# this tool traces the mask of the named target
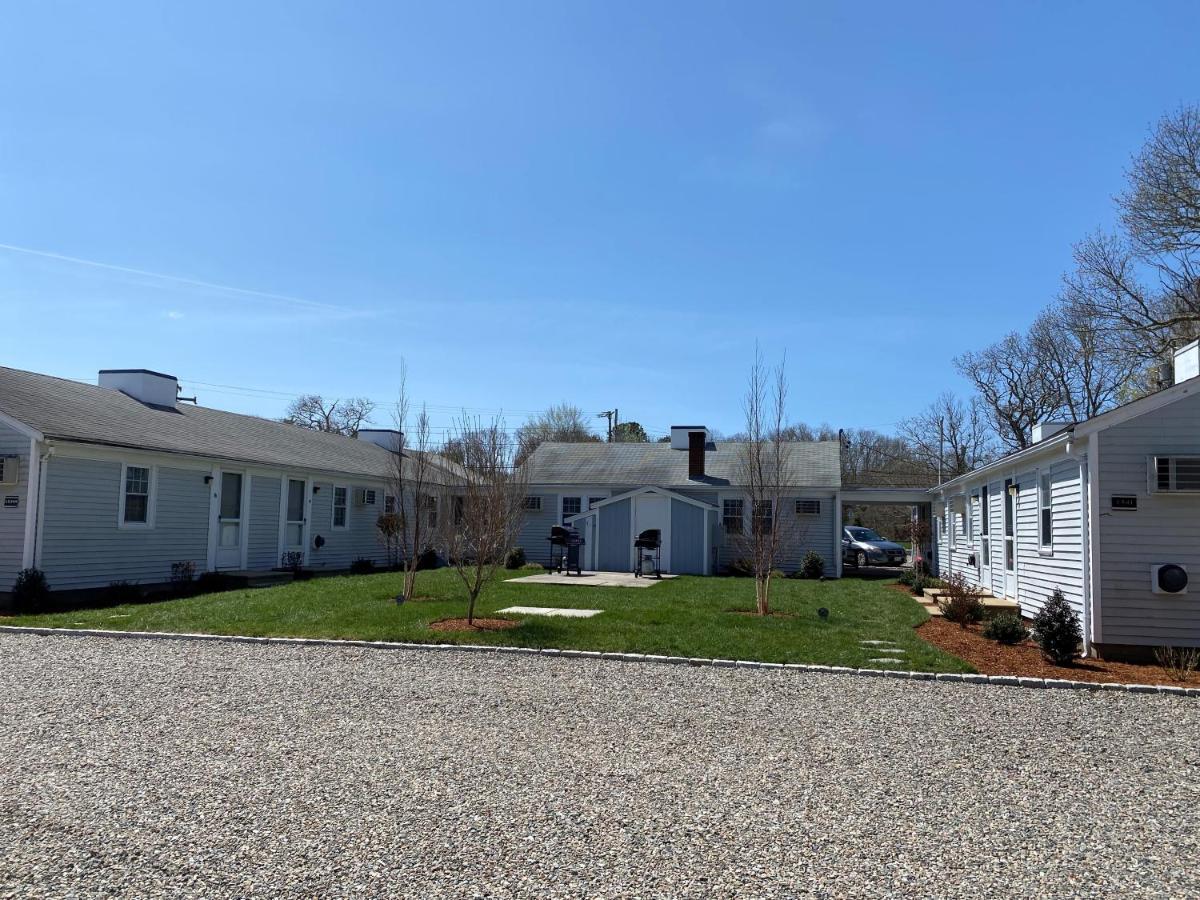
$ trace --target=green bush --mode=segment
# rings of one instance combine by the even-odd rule
[[[983,620],[985,609],[980,599],[981,590],[969,582],[963,574],[955,572],[945,579],[946,595],[938,599],[938,606],[945,619],[964,627],[969,623],[976,623]]]
[[[351,574],[360,575],[370,574],[376,571],[376,567],[374,561],[368,558],[360,557],[352,561],[350,568]]]
[[[1002,613],[990,620],[983,630],[984,637],[1006,645],[1015,645],[1029,637],[1029,631],[1018,615],[1011,613]]]
[[[742,558],[738,558],[732,560],[725,565],[725,574],[736,577],[748,577],[753,576],[754,572],[753,565],[749,560]]]
[[[27,568],[20,571],[17,576],[12,591],[12,604],[16,612],[35,612],[42,608],[49,599],[50,587],[45,575],[39,568]]]
[[[522,547],[515,547],[508,552],[505,559],[505,568],[509,570],[515,570],[523,568],[526,563],[526,554]]]
[[[171,564],[171,573],[170,580],[172,592],[177,596],[186,596],[191,594],[193,590],[196,565],[192,560],[182,560]]]
[[[110,583],[102,594],[102,599],[106,604],[119,605],[138,602],[142,595],[141,589],[135,584],[126,580],[118,580]]]
[[[810,550],[805,555],[801,563],[799,570],[799,576],[802,578],[816,580],[821,578],[824,574],[825,562],[823,557],[814,551]]]
[[[519,568],[524,571],[536,571],[540,572],[545,571],[545,567],[542,564],[534,562],[526,562]]]
[[[1056,589],[1033,620],[1033,637],[1047,658],[1057,665],[1069,667],[1079,652],[1079,645],[1082,640],[1082,631],[1079,619],[1060,590]]]
[[[418,571],[423,570],[436,569],[441,566],[441,562],[436,551],[432,548],[427,548],[418,555],[416,567]]]
[[[914,584],[918,574],[915,569],[910,568],[908,569],[904,569],[898,579],[898,583],[911,588]]]

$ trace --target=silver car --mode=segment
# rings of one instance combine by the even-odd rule
[[[871,529],[859,526],[846,526],[843,531],[843,539],[842,544],[844,561],[853,566],[860,568],[870,565],[893,566],[901,566],[906,562],[906,549],[901,545],[883,538]]]

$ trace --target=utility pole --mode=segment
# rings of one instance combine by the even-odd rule
[[[615,420],[619,411],[615,409],[598,413],[596,417],[605,417],[607,420],[607,439],[610,444],[613,440]]]

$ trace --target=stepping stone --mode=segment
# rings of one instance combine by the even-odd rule
[[[875,648],[874,652],[875,652],[881,655],[886,655],[903,656],[907,653],[903,649],[895,648]]]
[[[599,614],[603,610],[593,609],[554,608],[519,606],[514,606],[497,611],[502,614],[509,613],[524,615],[553,616],[587,618]]]
[[[890,645],[893,643],[889,641],[879,640],[861,640],[860,644],[864,645],[879,646],[883,646]]]
[[[866,662],[874,664],[894,664],[901,661],[895,657],[885,657],[883,658],[878,658],[870,659]]]

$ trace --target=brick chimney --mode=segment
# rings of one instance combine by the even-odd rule
[[[705,448],[707,435],[705,431],[690,431],[688,435],[688,479],[699,479],[705,476]]]

